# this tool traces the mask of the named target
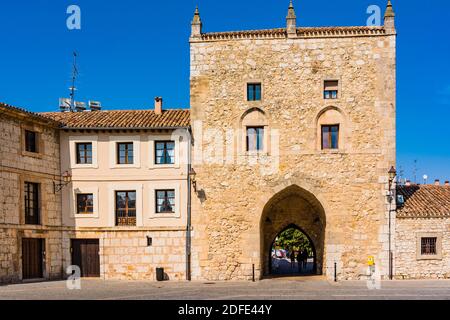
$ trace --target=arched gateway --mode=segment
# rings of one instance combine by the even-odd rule
[[[314,249],[314,274],[322,274],[324,257],[324,248],[326,219],[323,207],[314,195],[306,190],[296,185],[292,185],[277,193],[268,201],[263,210],[260,227],[261,237],[261,267],[264,276],[271,275],[271,258],[272,247],[274,240],[282,231],[291,226],[295,226],[301,230],[309,239]]]

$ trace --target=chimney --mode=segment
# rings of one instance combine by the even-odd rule
[[[406,180],[405,186],[411,186],[411,181],[410,180]]]
[[[163,101],[162,97],[155,97],[154,110],[156,115],[157,114],[162,114],[162,109]]]
[[[445,181],[445,186],[450,186],[450,182],[449,181]]]
[[[440,180],[438,179],[436,179],[434,183],[435,186],[439,186],[440,184]]]

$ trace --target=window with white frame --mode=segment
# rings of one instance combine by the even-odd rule
[[[140,136],[110,136],[109,156],[109,160],[110,168],[129,168],[127,167],[140,168]]]
[[[156,213],[174,213],[175,211],[175,191],[174,189],[170,189],[168,190],[157,190],[155,191],[156,195]]]
[[[70,136],[69,139],[70,167],[74,169],[79,168],[97,168],[97,146],[98,136]]]
[[[175,142],[173,141],[155,141],[155,164],[159,165],[162,164],[175,164]]]

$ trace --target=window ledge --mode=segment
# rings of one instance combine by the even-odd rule
[[[248,151],[242,154],[242,155],[246,157],[263,157],[271,155],[267,152],[261,151],[263,152],[254,152]]]
[[[318,151],[319,154],[346,154],[345,150],[341,149],[323,149]]]
[[[180,165],[176,164],[154,164],[150,166],[149,165],[149,170],[162,169],[179,169],[180,167]]]
[[[88,214],[79,214],[75,213],[74,215],[73,213],[73,218],[79,219],[82,218],[99,218],[99,217],[98,213]]]
[[[175,213],[154,213],[149,216],[149,219],[168,218],[180,218],[180,215],[174,212]]]
[[[137,169],[141,168],[141,166],[137,164],[117,164],[112,166],[111,165],[110,169],[122,169],[137,168]]]
[[[35,158],[41,159],[43,158],[43,154],[38,152],[31,152],[25,151],[23,149],[22,153],[22,156],[25,156]]]
[[[71,169],[98,169],[98,165],[92,164],[73,164],[71,167]]]
[[[415,259],[419,261],[422,260],[444,260],[441,258],[443,257],[439,255],[435,255],[425,256],[423,255],[416,258],[418,259]]]

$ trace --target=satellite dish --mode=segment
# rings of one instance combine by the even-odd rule
[[[428,179],[428,176],[427,175],[423,175],[423,179],[426,180]]]

